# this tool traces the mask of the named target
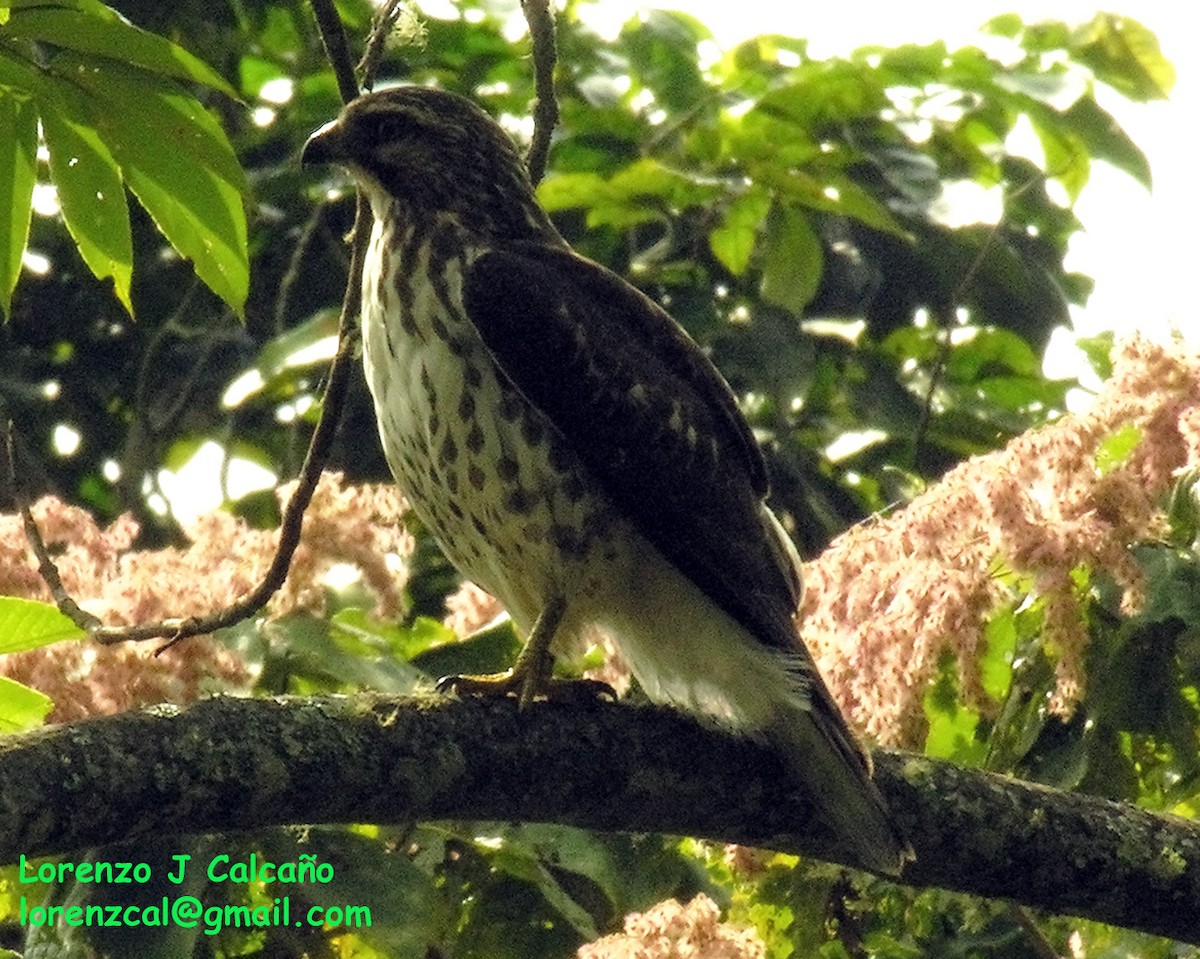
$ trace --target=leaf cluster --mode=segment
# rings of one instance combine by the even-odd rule
[[[112,279],[115,296],[132,313],[133,248],[124,188],[137,197],[174,248],[192,261],[197,275],[237,311],[246,297],[249,271],[242,197],[247,188],[243,170],[220,125],[186,87],[197,84],[236,97],[234,89],[215,71],[178,45],[132,25],[97,0],[65,0],[61,4],[8,0],[0,47],[0,74],[8,92],[2,102],[6,149],[0,179],[9,188],[10,229],[0,234],[0,306],[8,314],[27,238],[36,171],[39,123],[63,220],[86,265],[98,279]]]

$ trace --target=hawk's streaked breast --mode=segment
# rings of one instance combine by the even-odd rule
[[[540,597],[553,588],[596,591],[595,579],[584,571],[584,560],[626,524],[552,424],[507,382],[465,314],[462,302],[462,264],[446,253],[456,229],[448,223],[425,236],[396,217],[376,218],[371,248],[398,250],[398,254],[368,256],[363,283],[364,368],[375,402],[387,460],[418,516],[443,545],[448,557],[462,572],[502,600],[521,628],[528,628],[540,608]],[[401,269],[410,257],[417,268]],[[429,275],[443,278],[437,284],[426,281]]]

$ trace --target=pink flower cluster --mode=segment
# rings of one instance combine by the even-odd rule
[[[254,589],[271,562],[279,531],[256,530],[223,510],[203,515],[186,531],[191,541],[186,547],[145,550],[132,549],[139,528],[131,516],[123,516],[102,529],[88,511],[47,496],[31,508],[69,595],[107,625],[120,626],[210,614]],[[65,642],[34,651],[0,657],[0,673],[44,692],[56,702],[52,721],[65,721],[160,702],[187,703],[210,691],[245,688],[253,679],[237,655],[208,637],[191,639],[155,657],[160,641],[103,646],[86,642]],[[322,476],[304,521],[301,540],[286,583],[267,608],[272,617],[301,608],[320,613],[326,594],[324,576],[336,564],[352,564],[375,596],[380,616],[395,615],[399,611],[411,541],[403,526],[404,501],[392,485],[345,487],[339,474]],[[20,516],[0,515],[0,594],[45,600],[50,598],[25,538]],[[285,502],[295,484],[279,490]]]
[[[704,894],[699,894],[689,903],[684,905],[673,899],[660,903],[643,913],[633,913],[625,918],[623,932],[605,937],[578,950],[576,959],[765,959],[765,945],[754,930],[735,927],[721,922],[719,907]]]
[[[1013,439],[1004,449],[963,462],[900,512],[859,525],[839,537],[824,554],[806,565],[802,633],[841,707],[861,729],[883,744],[914,745],[923,733],[922,698],[942,653],[952,653],[965,696],[980,707],[988,706],[978,678],[986,621],[1002,604],[1034,598],[1044,602],[1044,643],[1057,665],[1057,689],[1049,706],[1067,716],[1084,690],[1083,652],[1087,642],[1072,570],[1105,570],[1121,586],[1127,611],[1139,607],[1145,584],[1128,548],[1162,527],[1161,501],[1184,470],[1200,465],[1200,355],[1180,345],[1165,348],[1134,337],[1118,345],[1113,355],[1114,372],[1089,409]],[[1123,437],[1137,441],[1128,455],[1105,457],[1107,445]]]

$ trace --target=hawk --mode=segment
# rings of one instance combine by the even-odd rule
[[[308,139],[301,162],[341,164],[369,199],[374,222],[362,285],[363,358],[386,458],[412,508],[460,572],[499,598],[528,640],[513,670],[500,677],[461,677],[453,683],[461,691],[517,694],[523,703],[552,689],[551,658],[593,624],[611,636],[647,696],[707,716],[773,744],[790,773],[864,868],[896,875],[910,853],[870,775],[869,760],[849,729],[799,639],[794,619],[801,593],[798,555],[766,501],[769,480],[762,455],[729,387],[702,351],[661,307],[614,273],[574,252],[538,205],[521,156],[503,129],[470,100],[433,88],[404,86],[360,96]]]

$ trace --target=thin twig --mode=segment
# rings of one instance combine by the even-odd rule
[[[291,295],[300,278],[303,261],[313,243],[317,230],[321,223],[328,203],[323,201],[318,204],[300,229],[296,244],[289,257],[288,265],[281,280],[275,306],[275,313],[273,323],[273,333],[278,336],[285,331],[291,304]]]
[[[171,636],[163,650],[187,636],[206,634],[242,621],[261,609],[286,579],[292,556],[300,541],[304,515],[322,472],[340,417],[354,354],[354,337],[352,331],[359,308],[362,263],[369,239],[369,212],[360,198],[356,213],[350,275],[358,280],[348,285],[341,316],[338,351],[331,365],[321,413],[298,478],[296,489],[286,506],[280,525],[280,539],[271,565],[258,587],[219,613],[178,622],[170,632],[154,631],[141,635],[129,635],[144,630],[156,630],[155,626],[115,630],[101,629],[93,633],[100,642]]]
[[[1010,916],[1020,928],[1033,952],[1040,959],[1062,959],[1061,954],[1046,937],[1041,931],[1028,908],[1015,902],[1008,902],[1008,909]]]
[[[554,18],[547,0],[522,0],[521,6],[530,29],[535,79],[534,132],[527,157],[527,165],[531,181],[535,185],[539,183],[546,171],[551,140],[559,115],[554,83],[554,73],[557,56]]]
[[[934,398],[946,369],[953,346],[952,337],[954,318],[950,311],[954,304],[963,299],[982,267],[1005,223],[1003,214],[998,222],[990,229],[959,283],[953,289],[944,305],[934,310],[934,319],[941,335],[938,352],[933,365],[933,369],[922,407],[920,420],[914,435],[913,454],[914,465],[919,464],[921,448],[932,424]],[[1017,187],[1008,199],[1015,199],[1031,188],[1035,180],[1031,178]]]
[[[351,367],[354,359],[355,323],[360,310],[362,269],[369,239],[371,218],[365,202],[359,193],[352,235],[351,264],[339,322],[339,347],[331,365],[320,416],[299,475],[296,488],[285,509],[280,526],[280,540],[270,567],[257,588],[217,614],[181,621],[172,632],[155,632],[151,636],[171,636],[170,640],[159,652],[188,636],[208,633],[240,622],[261,609],[286,579],[292,556],[300,541],[304,515],[320,477],[340,419]],[[358,96],[358,85],[341,21],[331,0],[311,0],[324,46],[338,80],[340,94],[345,103]],[[143,627],[115,631],[111,639],[108,630],[93,631],[100,642],[115,642],[135,637],[126,635]]]
[[[949,308],[954,302],[952,297],[947,305],[935,308],[931,311],[936,328],[938,351],[933,361],[929,381],[921,407],[917,428],[914,432],[912,451],[912,461],[914,468],[919,468],[922,457],[922,450],[932,424],[935,395],[946,371],[952,349],[952,330],[954,317]],[[982,249],[979,255],[966,275],[968,279],[982,262]],[[984,243],[985,250],[988,244]]]
[[[407,0],[390,0],[375,14],[373,27],[365,47],[364,53],[358,64],[357,71],[362,80],[362,87],[368,91],[373,90],[376,73],[386,47],[387,40]]]
[[[81,608],[69,594],[64,585],[17,480],[15,445],[15,429],[11,419],[5,418],[4,438],[7,481],[11,496],[21,516],[26,537],[38,561],[38,570],[59,609],[83,630],[90,630],[102,624],[99,619]]]
[[[169,637],[169,641],[159,652],[190,636],[207,634],[235,624],[251,616],[263,607],[281,586],[286,578],[292,557],[300,541],[304,515],[323,470],[339,422],[354,354],[354,326],[359,309],[362,264],[369,239],[370,214],[361,198],[357,207],[353,238],[350,277],[341,313],[338,351],[331,365],[321,412],[293,493],[286,506],[280,527],[280,540],[270,567],[256,588],[219,612],[204,616],[122,628],[102,627],[91,630],[93,637],[106,644],[124,641]]]

